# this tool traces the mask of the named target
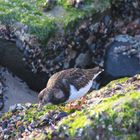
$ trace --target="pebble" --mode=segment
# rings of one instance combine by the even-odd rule
[[[7,128],[8,124],[7,120],[6,122],[5,120],[2,124],[2,128],[3,130]]]
[[[121,84],[116,84],[115,89],[116,90],[121,90],[122,89],[122,85]]]
[[[4,135],[4,139],[7,140],[11,137],[8,135]]]
[[[21,126],[18,128],[21,133],[23,133],[25,131],[25,127],[23,126]]]
[[[13,112],[16,112],[17,108],[16,110],[17,105],[15,105],[17,104],[10,106],[9,110]]]
[[[24,106],[20,105],[22,104],[17,104],[16,109],[19,110],[23,110]]]
[[[56,116],[55,120],[58,121],[67,116],[69,115],[65,112],[61,112]]]

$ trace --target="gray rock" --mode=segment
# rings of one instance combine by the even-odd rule
[[[5,120],[2,124],[2,128],[3,130],[7,128],[8,122],[6,121]]]
[[[25,127],[24,126],[20,126],[19,129],[22,134],[25,130]]]
[[[76,59],[76,67],[85,68],[85,67],[90,65],[92,62],[92,57],[90,55],[89,51],[88,51],[84,53],[80,53],[78,57]]]
[[[65,112],[61,112],[57,115],[59,116],[56,116],[55,120],[58,121],[67,116],[69,115]]]
[[[138,16],[140,16],[139,8],[140,4],[140,1],[138,0],[113,0],[111,1],[112,9],[113,16],[117,17],[117,15],[120,19],[120,17],[124,19],[122,20],[129,20],[133,19]]]
[[[13,112],[15,112],[17,109],[16,110],[17,106],[16,104],[11,106],[10,106],[9,110]]]
[[[128,76],[132,76],[136,74],[140,73],[140,41],[133,37],[126,35],[118,35],[120,36],[116,36],[115,38],[108,47],[107,52],[106,50],[105,63],[105,71],[107,74],[112,76],[116,78]]]

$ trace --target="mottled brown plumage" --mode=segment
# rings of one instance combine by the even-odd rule
[[[51,76],[47,84],[46,88],[41,91],[39,95],[39,99],[41,103],[45,103],[50,102],[54,104],[58,104],[60,103],[67,102],[67,100],[70,100],[72,94],[81,94],[81,92],[77,92],[84,87],[86,87],[89,83],[89,82],[93,83],[96,76],[95,75],[99,73],[102,70],[98,67],[97,67],[93,69],[85,69],[73,68],[65,70],[58,72]],[[89,88],[89,85],[88,88],[88,92],[90,88],[91,89],[92,85],[91,83]],[[85,92],[85,91],[86,90],[82,91]],[[74,92],[77,91],[76,93]],[[83,93],[82,94],[83,96]]]
[[[96,74],[101,70],[99,67],[97,67],[93,69],[85,69],[73,68],[61,71],[51,76],[47,84],[47,88],[48,88],[58,87],[61,83],[62,81],[63,83],[62,78],[63,80],[65,79],[69,84],[73,84],[77,89],[78,90],[82,87],[84,87],[94,76]]]

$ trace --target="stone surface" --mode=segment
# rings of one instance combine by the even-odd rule
[[[114,39],[108,47],[107,52],[106,50],[105,63],[105,70],[108,75],[112,75],[111,76],[116,78],[121,77],[128,76],[132,76],[136,74],[140,73],[140,41],[134,37],[133,37],[126,35],[119,35],[114,38]]]
[[[111,1],[112,5],[112,12],[114,16],[115,17],[119,17],[120,19],[120,17],[126,20],[131,20],[136,18],[134,17],[139,17],[140,15],[140,8],[139,10],[140,5],[140,1],[138,0],[113,0]]]

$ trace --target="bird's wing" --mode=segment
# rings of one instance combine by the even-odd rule
[[[83,71],[85,70],[79,69],[76,69],[70,73],[72,74],[66,79],[68,82],[70,87],[70,84],[75,86],[78,91],[81,87],[87,86],[86,85],[88,84],[89,80],[92,80],[92,78],[88,78],[90,77]]]

